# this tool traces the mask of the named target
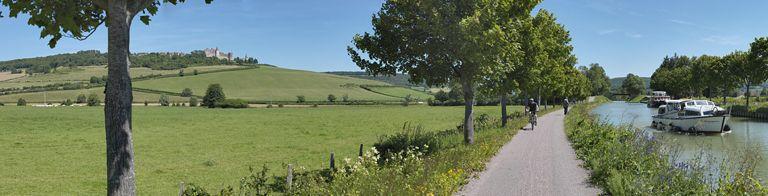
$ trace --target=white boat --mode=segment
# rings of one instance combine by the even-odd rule
[[[653,121],[651,125],[655,129],[662,130],[684,132],[709,133],[721,133],[731,131],[728,122],[730,116],[726,110],[718,106],[713,102],[705,100],[666,100],[666,105],[659,105],[658,114],[653,116]]]

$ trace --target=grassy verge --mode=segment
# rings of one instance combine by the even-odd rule
[[[510,121],[508,128],[499,128],[499,121],[486,115],[478,115],[476,119],[476,143],[472,145],[463,144],[463,132],[459,128],[435,132],[424,133],[418,126],[403,126],[403,132],[380,138],[378,142],[362,156],[344,159],[335,169],[308,170],[299,168],[293,176],[293,184],[289,186],[285,183],[286,175],[269,177],[265,175],[269,169],[264,167],[261,172],[251,170],[251,174],[243,178],[238,187],[229,186],[215,191],[215,195],[256,194],[274,193],[296,195],[450,195],[459,190],[471,177],[485,168],[487,162],[516,134],[518,129],[526,124],[526,119],[520,115]],[[185,191],[185,195],[204,195],[210,193],[202,187],[191,184]],[[555,107],[545,112],[552,112]]]
[[[768,192],[757,178],[755,174],[755,164],[759,161],[758,153],[747,151],[737,156],[742,157],[735,162],[719,161],[703,152],[692,159],[685,161],[677,160],[677,151],[675,145],[670,141],[659,138],[630,127],[618,127],[599,122],[589,114],[590,110],[603,102],[599,101],[594,103],[576,106],[566,119],[566,132],[579,158],[584,160],[584,167],[591,170],[590,182],[602,188],[604,192],[613,195],[766,195]]]

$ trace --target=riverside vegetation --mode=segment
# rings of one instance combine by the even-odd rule
[[[752,149],[730,156],[739,156],[738,161],[730,162],[708,155],[704,150],[688,161],[681,161],[673,141],[655,137],[637,129],[627,127],[617,127],[597,120],[589,114],[590,110],[607,99],[603,98],[599,102],[576,106],[566,118],[566,132],[579,158],[585,161],[583,166],[591,171],[590,182],[602,188],[605,193],[616,195],[767,195],[768,191],[756,176],[755,170],[756,164],[760,159],[759,155]]]

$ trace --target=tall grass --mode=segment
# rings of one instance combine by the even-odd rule
[[[703,150],[691,159],[685,160],[680,160],[678,147],[668,141],[628,126],[619,127],[597,121],[588,112],[599,103],[576,106],[572,112],[566,117],[566,132],[579,158],[584,160],[584,167],[591,170],[590,182],[604,189],[605,193],[616,195],[767,195],[768,190],[764,188],[755,174],[755,168],[760,159],[756,149],[751,148],[741,153],[739,157],[719,160]]]

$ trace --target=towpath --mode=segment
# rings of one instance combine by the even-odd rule
[[[485,171],[479,174],[478,178],[473,179],[456,195],[596,195],[600,194],[600,190],[591,186],[587,181],[588,177],[588,172],[580,166],[580,162],[566,137],[564,129],[564,118],[563,111],[559,110],[538,118],[540,124],[534,130],[530,130],[530,125],[526,126],[524,130],[519,131],[508,144],[506,144],[488,164]]]

